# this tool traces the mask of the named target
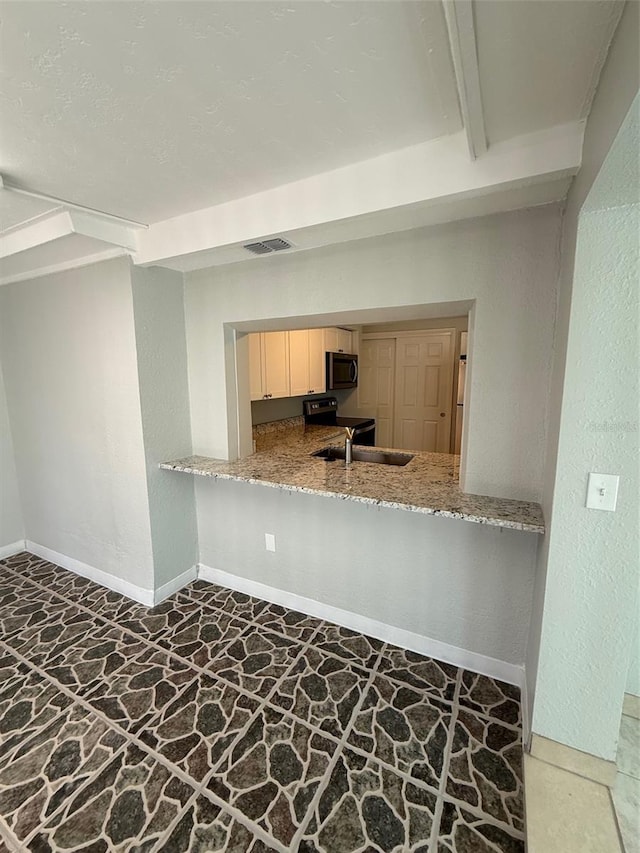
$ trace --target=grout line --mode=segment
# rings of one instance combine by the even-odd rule
[[[632,779],[636,781],[640,781],[640,776],[629,773],[618,769],[616,775],[622,775],[628,778]],[[611,786],[606,786],[609,787],[613,787]],[[590,781],[594,781],[596,780],[592,780]]]
[[[47,676],[45,672],[35,665],[24,659],[22,655],[17,654],[16,656],[57,688],[64,688],[61,692],[65,693],[111,729],[125,738],[125,742],[112,757],[93,772],[77,790],[73,792],[73,796],[79,793],[110,763],[125,750],[132,745],[149,755],[173,774],[194,789],[194,793],[188,803],[204,792],[204,786],[207,776],[202,782],[198,782],[181,768],[175,765],[151,747],[138,739],[139,732],[133,734],[122,729],[113,721],[108,718],[80,697],[76,696],[69,690],[51,678]],[[25,844],[39,831],[43,829],[45,824],[61,810],[68,801],[68,797],[58,808],[35,828],[25,840]],[[234,817],[238,817],[241,813],[235,814],[230,805],[221,801],[215,803],[221,806]],[[54,717],[47,726],[63,714],[71,709],[71,705]],[[172,824],[172,827],[187,809],[186,805]],[[262,709],[262,704],[250,719],[250,723]],[[184,691],[180,691],[172,701],[175,701]],[[267,839],[271,838],[258,827],[261,832]],[[225,757],[229,749],[226,749],[220,761]],[[254,828],[247,826],[250,830],[256,834]],[[36,733],[25,742],[30,742]],[[185,685],[184,690],[192,683],[190,682]],[[235,738],[230,746],[236,743],[237,738]],[[0,645],[7,645],[0,640]],[[245,824],[248,819],[244,818]],[[16,651],[10,649],[11,653]],[[156,716],[160,716],[161,712]]]
[[[303,725],[313,732],[336,744],[336,749],[325,772],[319,781],[318,788],[312,799],[292,840],[292,845],[287,851],[295,851],[300,842],[324,791],[328,784],[338,759],[343,753],[345,748],[351,749],[358,754],[387,768],[405,780],[434,793],[434,789],[404,772],[369,754],[357,747],[352,747],[347,742],[374,679],[378,674],[401,686],[410,686],[418,693],[424,693],[431,698],[428,690],[415,688],[386,674],[378,672],[384,651],[390,644],[383,642],[372,668],[361,662],[342,657],[320,647],[314,646],[322,653],[345,664],[364,670],[371,670],[363,688],[361,696],[352,713],[349,723],[340,739],[290,712],[273,704],[271,700],[282,683],[290,674],[301,658],[312,645],[323,627],[334,625],[324,620],[317,620],[321,623],[313,630],[305,642],[258,621],[259,616],[268,609],[270,603],[255,616],[250,619],[245,616],[231,613],[221,607],[206,601],[200,601],[181,594],[181,590],[176,591],[170,598],[160,604],[164,604],[173,599],[182,604],[193,605],[193,612],[185,614],[184,618],[171,628],[171,634],[177,633],[186,621],[196,613],[203,610],[227,616],[231,619],[237,619],[244,625],[239,636],[245,634],[250,627],[256,628],[266,633],[273,633],[286,638],[292,645],[301,647],[284,672],[275,682],[264,700],[250,691],[205,668],[161,645],[158,641],[163,638],[161,633],[153,640],[124,626],[113,619],[93,610],[57,591],[13,569],[2,562],[2,566],[18,580],[55,597],[96,619],[101,623],[98,627],[109,627],[118,629],[152,650],[157,650],[185,664],[199,675],[203,674],[228,686],[238,692],[259,702],[258,708],[238,734],[233,739],[214,766],[205,776],[201,782],[197,782],[180,768],[169,761],[146,744],[138,739],[142,727],[135,733],[126,732],[114,721],[106,717],[84,699],[59,682],[38,665],[28,660],[19,652],[2,642],[7,651],[42,676],[73,701],[83,707],[113,730],[125,738],[125,742],[110,760],[111,761],[131,744],[150,755],[173,773],[196,790],[185,806],[163,834],[154,847],[156,849],[161,840],[166,839],[190,806],[200,794],[205,795],[224,811],[245,826],[253,833],[271,845],[279,847],[282,851],[287,852],[280,842],[268,834],[259,826],[248,819],[245,815],[210,791],[206,786],[215,773],[238,742],[244,735],[258,715],[267,707],[273,710],[296,723]],[[459,700],[463,667],[458,667],[453,699],[450,701],[434,695],[432,698],[451,706],[451,721],[443,758],[443,767],[438,790],[431,837],[431,845],[436,844],[442,810],[445,798],[459,805],[470,813],[481,817],[489,823],[501,828],[507,827],[514,834],[521,835],[520,831],[498,821],[491,816],[472,806],[446,794],[446,784],[456,722],[459,710],[464,710],[490,722],[496,722],[510,729],[521,731],[522,727],[511,724],[474,710],[460,707]],[[192,683],[193,679],[180,689],[172,701],[155,715],[151,719],[145,726],[159,719],[168,705],[173,704]],[[233,638],[223,643],[220,649],[210,662],[216,661],[237,638]],[[121,669],[145,652],[141,652],[126,661],[110,675],[116,675]],[[131,609],[143,608],[149,610],[155,609],[133,602]],[[69,707],[59,712],[47,725],[49,725],[61,715],[69,711]],[[88,779],[74,794],[82,790],[96,774],[94,772]],[[99,588],[107,593],[111,591],[92,581]],[[38,733],[36,732],[24,742],[29,743]],[[31,834],[29,838],[44,825],[40,824]],[[46,560],[37,558],[38,563],[50,563]],[[101,771],[107,765],[106,761],[96,773]],[[127,619],[127,611],[121,618]],[[125,599],[121,593],[115,593]],[[84,637],[93,629],[89,629]],[[54,581],[57,576],[54,571]],[[92,691],[85,694],[90,696]]]
[[[520,830],[505,822],[500,821],[480,808],[463,801],[452,795],[447,793],[446,789],[456,724],[459,712],[463,711],[475,715],[474,711],[460,705],[459,701],[461,689],[462,670],[460,670],[454,695],[454,711],[452,716],[451,725],[443,762],[443,771],[436,809],[437,822],[434,818],[434,825],[430,842],[430,849],[436,845],[439,835],[439,827],[445,800],[454,803],[474,816],[482,818],[486,822],[496,827],[509,832],[526,840],[526,823],[523,818],[524,829]],[[522,787],[523,803],[524,807],[524,765],[523,768]],[[502,722],[493,718],[488,718],[489,722]],[[524,761],[524,749],[522,744],[523,763]],[[517,728],[511,726],[512,731]]]
[[[4,642],[0,640],[0,645],[4,646],[8,651],[43,677],[61,692],[68,696],[76,703],[117,733],[124,737],[129,742],[146,752],[152,752],[151,748],[137,739],[138,732],[134,733],[123,729],[118,723],[107,716],[88,702],[86,698],[73,693],[70,689],[50,676],[41,668],[10,647]],[[162,756],[154,752],[154,756],[166,767],[194,787],[195,780],[178,767]],[[192,682],[188,682],[177,693],[172,702],[179,698]],[[160,710],[148,721],[143,725],[148,726],[162,715]],[[70,710],[70,705],[54,717],[47,725],[49,725],[60,716]],[[35,733],[25,741],[25,745],[29,743],[39,733]]]
[[[453,745],[454,734],[459,708],[459,699],[461,690],[462,674],[462,669],[459,668],[456,681],[452,703],[452,712],[443,756],[441,776],[435,810],[429,848],[435,850],[439,835],[440,825],[444,803],[444,797],[449,770],[449,766]]]
[[[349,737],[359,714],[375,678],[381,661],[383,648],[377,654],[377,658],[371,669],[369,677],[364,686],[359,700],[355,706],[350,719],[323,776],[320,780],[318,787],[308,807],[292,840],[291,850],[294,851],[298,849],[300,843],[324,792],[328,785],[339,758],[343,753]]]
[[[608,792],[610,805],[612,812],[620,849],[621,853],[625,853],[626,847],[620,823],[619,816],[613,796],[613,789],[610,787]],[[632,853],[632,851],[628,852]]]
[[[197,789],[189,798],[182,809],[180,809],[177,815],[169,824],[165,830],[160,836],[157,841],[150,850],[146,851],[146,853],[154,853],[154,851],[161,851],[165,845],[172,832],[191,806],[194,805],[199,795],[200,795]],[[144,839],[140,839],[141,843],[145,840]]]
[[[52,589],[48,588],[36,581],[26,579],[32,584],[46,592],[52,594],[82,611],[100,619],[104,622],[153,647],[185,663],[193,669],[221,681],[247,696],[255,699],[256,695],[240,685],[230,681],[224,677],[196,664],[192,660],[183,657],[171,649],[167,649],[158,642],[128,628],[104,615],[81,604]],[[245,625],[241,634],[249,627],[255,627],[266,633],[275,633],[286,638],[294,644],[302,645],[305,650],[320,631],[324,625],[333,625],[333,623],[326,623],[322,619],[320,625],[315,628],[307,641],[301,641],[286,634],[266,627],[254,619],[250,620],[242,616],[236,616],[221,608],[210,604],[183,597],[183,602],[199,606],[214,613],[219,613],[240,619]],[[337,655],[330,651],[320,647],[320,651],[334,659],[367,669],[366,664]],[[209,663],[213,663],[237,638],[226,640],[219,651]],[[172,627],[172,633],[176,632],[186,621],[195,614],[187,614],[178,624]],[[391,678],[394,683],[404,686],[404,682]],[[376,654],[381,655],[387,643],[383,643],[381,650]],[[142,604],[134,603],[133,607],[146,607]],[[14,572],[21,580],[24,576]],[[122,618],[127,619],[126,612]],[[300,658],[299,653],[294,662]],[[124,597],[121,593],[113,593]],[[166,599],[162,604],[171,600]],[[180,592],[173,594],[179,596]],[[155,609],[149,607],[145,610]],[[104,588],[108,592],[114,592]],[[269,696],[273,693],[274,687]],[[450,700],[440,700],[446,702]]]
[[[526,831],[518,829],[505,822],[500,821],[491,815],[479,808],[471,805],[448,794],[445,794],[438,797],[443,807],[445,802],[450,802],[458,806],[463,810],[466,811],[474,817],[482,819],[486,823],[505,832],[521,839],[526,839]]]
[[[62,801],[58,807],[35,827],[23,841],[21,849],[26,849],[27,845],[32,841],[39,832],[43,832],[47,827],[50,821],[62,812],[66,806],[70,805],[71,801],[84,791],[103,770],[120,756],[124,752],[130,744],[125,740],[124,744],[116,750],[114,754],[94,771],[88,774],[87,778],[81,785]],[[52,829],[56,829],[61,824],[58,824]]]
[[[46,588],[43,584],[27,579],[31,583],[46,592],[52,594],[82,611],[87,613],[103,622],[124,632],[138,640],[146,642],[151,647],[161,651],[185,663],[191,668],[210,677],[221,681],[247,696],[255,699],[256,695],[242,686],[227,680],[224,676],[220,676],[169,649],[165,648],[157,641],[134,631],[111,619],[79,603],[68,598],[61,593],[51,589]],[[242,617],[231,617],[240,619],[244,624],[241,634],[252,626],[260,628],[268,634],[270,630],[259,624]],[[186,602],[213,612],[228,615],[227,611],[194,601],[190,600]],[[219,651],[209,663],[213,663],[237,638],[224,642]],[[302,643],[296,639],[275,631],[271,632],[283,636],[293,644],[306,646],[312,637],[307,641]],[[178,624],[172,627],[172,632],[176,632],[186,621],[195,614],[187,614]],[[126,619],[127,614],[123,614],[123,618]],[[314,636],[318,629],[311,635]],[[166,598],[164,603],[170,600]],[[145,605],[133,605],[143,607]],[[144,608],[149,610],[154,608]]]
[[[606,784],[606,783],[580,773],[575,770],[561,766],[541,757],[533,755],[529,753],[529,757],[533,760],[562,771],[577,777],[598,786],[610,789],[612,787]],[[621,771],[617,771],[618,774]]]
[[[264,828],[253,822],[243,813],[234,806],[224,800],[213,792],[203,786],[197,794],[205,797],[250,831],[254,835],[265,842],[270,848],[274,848],[282,853],[290,853],[293,848],[284,846],[278,839],[268,833]]]
[[[255,697],[255,695],[241,686],[229,681],[205,668],[199,666],[192,661],[161,645],[157,642],[130,629],[104,615],[81,604],[29,578],[28,581],[47,592],[61,598],[80,609],[91,614],[139,639],[144,640],[151,645],[185,662],[191,667],[203,672],[211,677],[218,678],[248,696]],[[169,602],[173,598],[177,596],[182,602],[199,606],[214,613],[220,613],[232,618],[236,618],[245,623],[245,627],[254,626],[264,631],[278,634],[295,643],[301,644],[306,648],[320,631],[324,625],[331,626],[335,625],[325,620],[318,620],[321,624],[315,628],[307,641],[302,641],[287,634],[283,631],[272,629],[257,621],[258,617],[250,619],[245,616],[231,614],[221,607],[208,602],[190,598],[182,593],[179,589],[174,595],[160,603],[157,607]],[[509,723],[491,715],[474,709],[463,707],[464,710],[477,715],[484,719],[495,722],[508,728],[514,730],[522,731],[522,725]],[[356,661],[343,657],[321,647],[320,651],[342,662],[346,661],[352,665],[367,668],[364,663]],[[407,686],[417,691],[424,690],[430,692],[424,688],[417,688],[398,679],[386,673],[378,673],[384,677],[401,686]],[[187,614],[179,623],[172,627],[173,634],[194,614]],[[234,640],[227,641],[210,663],[213,663]],[[393,646],[393,644],[381,640],[382,647],[378,655],[382,655],[387,646]],[[122,593],[118,593],[91,581],[94,584],[107,592],[112,592],[126,599]],[[462,667],[456,667],[458,671],[456,678],[456,684],[461,683]],[[149,610],[154,609],[133,601],[133,607],[140,607]],[[437,696],[440,701],[453,705],[453,700],[448,700]],[[24,576],[7,567],[6,567],[22,580]],[[267,602],[267,607],[260,611],[259,616],[273,603]],[[444,663],[434,658],[430,658],[438,663]],[[42,562],[50,562],[40,558],[36,558]],[[220,586],[212,582],[210,586]],[[247,596],[256,600],[254,596]],[[122,614],[125,619],[126,614]],[[226,589],[224,586],[219,588]]]
[[[262,698],[257,709],[244,726],[237,734],[228,746],[215,764],[204,777],[201,784],[204,789],[217,770],[239,741],[247,732],[253,722],[263,711],[269,701],[282,682],[304,654],[307,649],[312,638],[315,634],[315,631],[298,653],[292,660],[283,673],[275,682],[273,686],[265,698]],[[255,699],[259,698],[254,694],[250,694]]]
[[[263,710],[268,700],[274,693],[310,645],[321,626],[313,630],[306,641],[302,642],[285,634],[275,631],[259,623],[242,619],[246,623],[242,633],[251,627],[259,628],[267,634],[272,633],[282,636],[293,646],[299,645],[300,649],[291,661],[282,675],[278,678],[265,698],[260,697],[253,693],[230,682],[178,655],[172,656],[184,662],[197,671],[198,675],[203,674],[228,686],[258,702],[258,708],[245,725],[229,744],[216,764],[200,783],[187,774],[183,769],[175,765],[154,749],[139,739],[140,730],[134,733],[122,730],[117,722],[107,718],[99,711],[81,696],[75,694],[47,673],[36,664],[27,660],[16,649],[8,648],[19,658],[45,678],[57,688],[64,687],[63,692],[106,723],[112,729],[123,735],[128,742],[132,743],[166,767],[174,774],[181,778],[196,789],[196,793],[204,793],[208,796],[213,796],[205,787],[206,783],[223,761],[238,741],[246,732],[253,721]],[[144,644],[151,649],[159,649],[170,656],[171,652],[148,638],[134,632],[80,605],[79,609],[103,620],[107,625],[99,627],[113,626],[125,632]],[[243,814],[227,803],[221,801],[215,803],[223,807],[236,819],[245,825],[252,832],[272,845],[278,839],[273,839],[259,826],[251,823]],[[178,692],[170,704],[175,703],[194,681],[190,681]],[[298,724],[305,722],[279,708],[276,710]],[[199,602],[188,601],[195,605],[228,615],[219,608],[211,608]],[[156,714],[145,725],[147,726],[161,717],[167,706]],[[72,605],[77,605],[57,591],[52,594]],[[131,659],[123,663],[112,675],[116,675],[123,667],[141,655],[136,655]],[[175,631],[194,614],[188,614],[174,627]],[[230,640],[221,647],[219,655],[235,640]],[[308,726],[311,730],[326,735],[314,726]],[[40,588],[45,589],[42,584],[35,584]],[[184,812],[186,808],[180,812],[180,817]],[[121,749],[127,747],[125,743]],[[92,696],[91,691],[87,695]],[[216,801],[219,799],[213,795]]]
[[[0,842],[6,843],[7,848],[10,852],[13,849],[17,851],[21,850],[21,843],[10,828],[7,825],[4,819],[0,817]]]

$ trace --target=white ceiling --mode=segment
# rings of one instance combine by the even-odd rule
[[[4,97],[1,114],[3,174],[11,181],[106,212],[149,223],[239,197],[461,129],[454,75],[441,3],[371,2],[123,2],[101,3],[15,2],[3,2]]]
[[[2,11],[2,90],[0,100],[0,171],[6,183],[55,197],[49,202],[0,189],[0,250],[3,282],[20,280],[64,264],[80,263],[108,251],[131,253],[135,263],[160,264],[181,270],[254,258],[241,245],[279,233],[292,238],[296,250],[562,199],[580,163],[584,121],[624,3],[620,0],[302,0],[161,0],[122,2],[4,0]],[[60,217],[36,218],[60,205],[58,199],[108,214],[149,225],[148,229],[75,210],[62,237]]]
[[[508,0],[475,0],[475,19],[478,61],[482,93],[482,103],[489,144],[583,118],[587,115],[612,34],[623,4],[609,0],[568,0],[563,2]]]

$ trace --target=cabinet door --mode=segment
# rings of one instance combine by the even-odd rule
[[[250,333],[249,338],[250,381],[250,400],[257,400],[262,399],[265,393],[263,389],[262,360],[262,337],[261,333]]]
[[[323,330],[324,334],[324,345],[325,351],[336,352],[339,350],[338,343],[338,328],[326,328]]]
[[[289,359],[289,332],[268,332],[262,333],[262,353],[264,386],[264,393],[273,398],[290,396]]]
[[[308,351],[309,357],[308,361],[309,369],[308,393],[324,393],[326,390],[326,364],[324,342],[324,329],[310,329],[308,332]]]
[[[290,395],[294,397],[306,395],[310,392],[309,363],[309,330],[297,330],[289,332],[290,385]]]
[[[338,352],[352,353],[352,336],[351,331],[339,328],[337,329],[338,347]]]

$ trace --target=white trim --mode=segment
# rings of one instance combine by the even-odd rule
[[[80,235],[89,237],[133,251],[137,248],[136,232],[134,228],[117,222],[110,221],[94,214],[80,211],[70,211],[74,232]]]
[[[25,550],[81,576],[94,581],[107,588],[122,594],[148,607],[152,607],[154,603],[154,591],[137,586],[104,571],[26,539]]]
[[[450,326],[446,326],[441,328],[431,328],[411,330],[373,332],[361,333],[361,340],[400,338],[401,339],[429,334],[435,334],[450,333],[454,335],[458,330]]]
[[[119,257],[126,256],[129,254],[124,248],[113,248],[90,255],[83,256],[48,266],[34,269],[0,279],[0,286],[38,278],[90,265]]]
[[[529,707],[528,686],[526,676],[526,670],[524,672],[522,685],[519,685],[521,689],[521,708],[522,718],[523,740],[525,751],[530,751],[531,726],[529,716]]]
[[[61,207],[55,207],[53,208],[33,216],[9,226],[1,231],[0,232],[0,237],[3,237],[15,231],[19,231],[40,221],[48,218],[53,214],[57,214],[65,209]]]
[[[487,141],[482,103],[472,0],[443,0],[443,4],[455,74],[461,111],[471,159],[474,160],[487,152]]]
[[[196,579],[198,575],[198,570],[197,565],[193,565],[179,575],[155,590],[154,599],[154,604],[157,605]]]
[[[522,689],[525,683],[523,667],[464,649],[375,620],[368,617],[245,578],[199,563],[198,568],[198,577],[240,592],[329,621],[347,628],[415,652],[516,685]]]
[[[0,236],[0,258],[7,258],[14,255],[73,234],[74,229],[70,213],[63,209],[57,208],[36,219],[29,220],[24,223],[19,223],[4,231]]]
[[[24,539],[12,543],[0,547],[0,560],[5,559],[12,556],[25,550],[26,543]]]
[[[148,224],[126,218],[113,214],[53,196],[17,186],[2,180],[2,176],[0,176],[0,187],[9,192],[49,202],[58,206],[63,206],[83,213],[87,213],[129,227],[140,228],[144,229],[148,228]]]

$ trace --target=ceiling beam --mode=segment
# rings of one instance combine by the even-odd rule
[[[7,258],[11,256],[59,239],[73,233],[73,225],[69,212],[61,209],[56,210],[10,228],[0,234],[0,258]]]
[[[142,223],[109,213],[92,208],[57,197],[31,190],[8,181],[0,174],[0,189],[19,195],[36,199],[50,202],[57,207],[64,207],[65,209],[72,210],[91,215],[129,227],[141,229],[147,228],[148,224]]]
[[[166,260],[283,235],[302,247],[298,239],[302,229],[323,231],[330,242],[340,242],[340,234],[346,235],[355,219],[363,218],[349,239],[366,238],[366,221],[386,211],[390,217],[411,205],[439,206],[545,182],[553,182],[576,174],[581,162],[584,122],[577,122],[519,137],[492,146],[485,156],[475,161],[470,160],[464,132],[412,146],[332,171],[306,178],[249,196],[152,224],[137,235],[139,249],[134,254],[134,263],[142,265],[162,264]],[[240,256],[230,260],[255,258],[244,250],[239,250]]]
[[[487,152],[487,142],[482,104],[473,9],[473,0],[443,0],[443,4],[454,67],[462,117],[471,159],[475,160]]]

